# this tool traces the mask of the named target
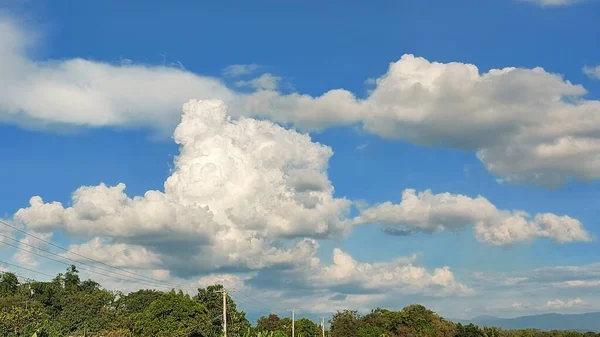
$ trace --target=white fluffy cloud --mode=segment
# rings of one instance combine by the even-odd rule
[[[45,203],[38,195],[31,198],[29,207],[18,210],[14,218],[32,230],[50,233],[59,228],[70,234],[93,238],[88,242],[68,247],[72,252],[119,267],[152,270],[166,277],[183,277],[221,271],[260,271],[258,276],[275,271],[289,277],[286,281],[309,286],[314,290],[339,293],[350,292],[352,296],[384,291],[406,294],[444,296],[469,294],[472,290],[456,280],[448,267],[437,268],[431,271],[415,265],[415,257],[382,263],[361,263],[336,248],[332,265],[322,264],[315,256],[318,247],[317,238],[338,238],[351,231],[352,223],[347,217],[351,201],[333,196],[334,189],[326,174],[327,164],[332,152],[330,148],[312,141],[308,135],[285,129],[270,122],[244,118],[234,120],[227,116],[225,105],[219,101],[191,101],[184,106],[182,119],[174,134],[174,139],[180,146],[180,153],[175,162],[175,169],[165,182],[164,191],[147,191],[144,196],[130,197],[125,194],[125,185],[108,186],[104,185],[82,187],[73,192],[71,207],[66,207],[58,202]],[[212,281],[219,277],[230,283],[240,282],[238,278],[223,273],[202,278],[198,284]],[[66,253],[69,258],[78,259],[78,254]]]
[[[258,269],[274,265],[287,264],[310,257],[316,249],[316,242],[311,238],[338,237],[351,230],[346,215],[351,204],[349,200],[333,197],[334,190],[326,172],[332,149],[312,141],[308,135],[285,129],[270,122],[247,119],[232,120],[227,116],[225,105],[220,101],[203,101],[191,101],[184,106],[182,119],[174,134],[175,142],[180,145],[180,153],[175,162],[175,169],[164,185],[164,191],[147,191],[144,196],[130,197],[125,193],[125,184],[89,186],[80,187],[72,194],[72,206],[66,208],[59,202],[45,203],[38,195],[31,198],[29,207],[18,210],[14,216],[31,230],[48,231],[63,227],[68,234],[117,238],[121,243],[102,242],[98,239],[76,248],[102,259],[113,257],[125,248],[122,243],[131,244],[127,259],[142,257],[156,264],[189,264],[179,254],[189,254],[198,268],[216,269],[223,268],[241,268]],[[290,248],[277,247],[274,239],[303,239]],[[145,250],[139,250],[135,245],[142,246],[162,254],[160,261]],[[184,249],[174,247],[182,245],[193,247]]]
[[[32,36],[21,30],[10,17],[0,17],[0,43],[3,47],[0,53],[0,85],[4,88],[0,94],[0,119],[30,125],[42,125],[55,123],[88,126],[145,125],[171,132],[179,118],[181,104],[191,98],[203,99],[208,98],[232,99],[234,94],[217,79],[201,76],[172,67],[123,64],[117,65],[80,59],[72,59],[61,61],[34,61],[26,56],[31,44]]]
[[[348,286],[357,286],[357,291],[395,293],[421,293],[433,296],[462,295],[469,295],[473,293],[472,289],[456,281],[449,267],[437,268],[430,272],[423,267],[414,266],[414,257],[409,259],[398,259],[392,262],[374,263],[362,263],[355,260],[348,254],[339,249],[334,249],[333,263],[329,265],[322,265],[316,260],[307,271],[307,282],[313,285],[332,288]]]
[[[494,69],[482,74],[476,66],[457,62],[439,63],[410,55],[403,55],[400,60],[391,64],[387,73],[374,81],[375,85],[366,99],[359,100],[351,93],[342,89],[332,90],[318,97],[295,94],[282,96],[274,92],[260,92],[250,96],[246,101],[245,110],[264,115],[279,122],[291,121],[302,127],[318,128],[333,124],[345,124],[362,123],[367,131],[389,138],[406,140],[416,144],[460,149],[474,151],[490,172],[501,177],[500,181],[514,183],[530,182],[549,187],[559,186],[572,177],[583,180],[600,178],[600,163],[597,158],[600,151],[600,140],[597,136],[600,125],[600,102],[583,98],[587,91],[582,87],[566,81],[559,75],[550,73],[541,68],[527,69],[514,68]]]
[[[559,299],[551,300],[547,301],[546,306],[549,308],[570,308],[576,306],[580,306],[585,304],[587,303],[580,298],[578,296],[577,298],[565,301]]]
[[[583,73],[589,77],[590,78],[596,80],[600,80],[600,65],[596,65],[598,66],[584,66],[582,69]]]
[[[370,295],[375,296],[379,294],[394,295],[417,295],[435,297],[460,296],[468,296],[474,294],[474,290],[457,281],[449,267],[436,268],[431,270],[415,265],[416,257],[400,258],[388,262],[366,263],[357,261],[347,253],[339,249],[334,249],[332,264],[325,264],[315,257],[308,260],[306,264],[294,269],[274,272],[269,270],[261,271],[247,282],[251,285],[271,289],[280,289],[288,292],[305,291],[309,293],[324,291],[344,296],[363,295]]]
[[[387,202],[370,207],[362,210],[359,216],[354,219],[355,225],[371,224],[376,223],[384,226],[384,232],[395,235],[407,235],[413,232],[433,233],[445,231],[455,231],[474,224],[475,237],[480,241],[493,245],[505,245],[537,238],[548,238],[560,243],[579,241],[589,241],[593,238],[587,233],[578,220],[565,216],[560,216],[550,213],[538,214],[533,217],[521,211],[510,211],[498,209],[484,197],[480,196],[473,198],[463,195],[456,195],[448,193],[433,194],[430,190],[418,193],[411,189],[405,189],[402,194],[402,201],[398,204]]]
[[[293,122],[305,128],[320,128],[333,124],[363,123],[366,130],[384,137],[403,139],[417,144],[455,148],[474,151],[490,172],[502,177],[502,181],[517,183],[529,181],[546,186],[560,186],[570,177],[585,180],[599,178],[600,165],[595,154],[600,150],[600,141],[594,133],[600,126],[600,102],[582,99],[586,90],[540,68],[528,69],[508,68],[491,70],[482,75],[474,65],[453,62],[444,64],[405,54],[399,61],[391,64],[387,73],[375,81],[375,87],[366,99],[358,101],[352,93],[342,89],[332,90],[319,97],[295,94],[283,96],[273,92],[260,92],[250,96],[246,101],[245,110],[264,115],[279,122]]]
[[[592,180],[600,177],[600,112],[600,101],[584,99],[585,89],[541,68],[526,69],[510,67],[482,72],[474,65],[456,62],[440,63],[405,54],[398,61],[391,63],[387,73],[372,81],[373,87],[366,98],[360,99],[345,89],[335,89],[316,97],[299,93],[284,95],[275,91],[276,77],[268,74],[243,83],[258,88],[257,92],[245,95],[231,91],[217,79],[201,76],[176,68],[124,64],[116,65],[80,59],[40,62],[28,58],[26,52],[32,39],[8,18],[0,18],[0,42],[4,47],[0,55],[1,84],[7,89],[0,93],[0,119],[29,125],[52,123],[93,126],[112,126],[145,125],[168,132],[176,125],[179,105],[190,99],[218,98],[226,101],[235,115],[258,116],[308,129],[322,129],[330,126],[362,124],[367,131],[389,138],[406,140],[416,144],[462,149],[475,152],[486,168],[503,182],[520,183],[532,182],[545,187],[558,187],[569,179]],[[235,65],[224,71],[228,76],[237,76],[257,70],[254,65]],[[546,3],[558,5],[565,2]]]
[[[67,252],[61,255],[73,260],[78,260],[81,256],[85,256],[94,260],[102,262],[118,268],[128,268],[143,269],[152,267],[160,264],[160,257],[156,254],[142,246],[119,243],[112,244],[105,238],[97,237],[88,242],[80,245],[70,245]],[[164,278],[160,271],[156,271],[158,279]]]

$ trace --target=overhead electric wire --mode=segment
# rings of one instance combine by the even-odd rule
[[[28,277],[23,276],[9,271],[0,271],[0,276],[1,274],[5,274],[9,273],[12,274],[18,278],[22,279],[28,282],[35,281],[35,280]]]
[[[62,250],[93,262],[133,275],[158,283],[162,283],[171,287],[179,288],[183,289],[186,286],[178,285],[174,284],[149,277],[133,272],[122,269],[103,262],[88,257],[78,253],[56,244],[48,240],[43,239],[17,227],[10,224],[4,221],[0,220],[0,224],[2,224],[8,227],[21,233],[34,238],[45,243]]]
[[[235,291],[240,294],[247,298],[260,304],[264,307],[270,310],[274,309],[278,309],[274,311],[276,312],[282,312],[286,311],[286,309],[275,307],[270,306],[250,296],[243,292],[236,289]]]
[[[66,265],[74,264],[75,265],[80,264],[119,276],[124,277],[125,279],[116,277],[112,275],[108,275],[91,270],[80,268],[83,270],[103,276],[106,276],[120,281],[131,282],[136,282],[148,286],[165,289],[173,289],[171,288],[193,291],[197,291],[197,289],[181,285],[159,280],[117,267],[111,265],[72,251],[66,248],[27,232],[0,219],[0,224],[54,247],[87,260],[137,277],[122,274],[80,261],[75,260],[23,242],[0,233],[0,236],[27,246],[72,262],[68,263],[16,246],[3,241],[1,242],[10,246],[53,261]],[[243,292],[236,289],[235,292],[240,294],[249,300],[242,300],[238,297],[236,300],[251,306],[263,313],[280,313],[285,311],[285,309],[270,306]],[[151,283],[163,284],[169,287],[155,285]],[[149,281],[140,280],[141,277]],[[268,310],[268,311],[261,310],[261,307]]]
[[[55,276],[42,272],[38,271],[25,267],[10,263],[11,262],[8,262],[0,260],[0,264],[4,264],[10,266],[28,271],[35,273],[36,273],[53,278],[55,277]]]
[[[229,294],[236,302],[241,303],[242,303],[253,308],[253,309],[260,310],[257,312],[262,313],[266,313],[270,311],[270,309],[269,308],[259,307],[254,304],[253,303],[246,300],[242,300],[242,299],[231,296],[231,294]],[[267,311],[263,310],[266,309],[267,309]]]
[[[250,306],[254,309],[259,310],[254,313],[267,314],[280,314],[284,312],[285,312],[285,310],[277,307],[270,306],[259,301],[246,295],[244,296],[249,299],[245,299],[238,297],[234,297],[235,300]]]
[[[46,259],[66,265],[75,265],[80,262],[75,261],[48,251],[42,249],[37,247],[33,248],[38,249],[49,254],[54,255],[67,260],[73,261],[76,263],[69,263],[41,254],[23,248],[9,243],[2,240],[0,243],[2,243],[12,247],[32,254]],[[96,274],[106,277],[109,277],[119,281],[128,282],[136,282],[147,286],[165,289],[171,289],[174,287],[163,287],[157,286],[153,284],[145,283],[138,280],[132,279],[125,279],[105,274],[89,269],[85,269],[80,267],[80,269]],[[18,241],[18,240],[10,238],[0,234],[0,236],[8,238],[14,240]],[[32,246],[22,242],[20,243],[28,246]],[[98,268],[93,266],[92,266],[92,268]]]

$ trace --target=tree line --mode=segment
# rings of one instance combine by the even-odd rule
[[[117,291],[109,291],[93,280],[81,280],[76,266],[70,266],[65,273],[60,273],[49,282],[27,281],[21,283],[16,275],[8,272],[0,274],[0,336],[13,337],[27,336],[50,337],[82,336],[129,337],[212,337],[222,336],[223,286],[215,285],[199,289],[194,296],[174,290],[164,292],[150,289],[136,291],[127,294]],[[421,305],[410,305],[399,311],[378,308],[365,315],[349,310],[336,312],[329,322],[329,328],[326,332],[327,337],[599,337],[600,334],[567,331],[503,330],[498,328],[456,324],[446,320]],[[239,310],[232,298],[227,296],[227,335],[233,337],[291,337],[292,321],[289,317],[281,318],[274,314],[260,317],[252,327],[244,312]],[[323,335],[320,325],[306,318],[301,318],[294,321],[295,337],[317,337]]]

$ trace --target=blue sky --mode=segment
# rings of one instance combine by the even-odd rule
[[[597,243],[598,185],[600,67],[594,76],[600,53],[598,18],[600,4],[595,1],[430,1],[340,2],[305,1],[298,5],[260,2],[199,3],[185,0],[168,6],[162,2],[127,3],[112,1],[90,3],[9,1],[2,11],[0,40],[9,48],[0,54],[0,83],[8,89],[0,96],[1,180],[0,218],[95,259],[177,284],[203,284],[215,280],[253,295],[252,300],[298,308],[307,313],[329,313],[342,308],[401,307],[416,300],[450,317],[468,317],[481,312],[507,317],[548,311],[577,312],[600,310],[600,297],[594,295],[600,259]],[[189,130],[178,141],[190,145],[181,162],[199,163],[201,147],[231,185],[217,186],[209,172],[173,163],[181,150],[172,137],[184,103],[192,99],[218,99],[224,101],[233,120],[251,118],[245,125],[209,119],[206,111],[194,117],[197,124],[181,123],[177,130]],[[79,196],[80,208],[65,210],[78,202],[70,196],[82,186],[126,184],[128,197],[142,196],[149,190],[160,190],[173,171],[183,179],[172,184],[164,202],[145,209],[114,201],[106,191]],[[55,274],[63,267],[0,245],[1,260]],[[208,244],[185,242],[201,261],[189,266],[189,251],[165,238],[167,232],[221,243]],[[45,203],[62,202],[59,209],[29,207],[30,197],[40,195]],[[190,136],[207,129],[221,130],[198,146]],[[414,189],[420,203],[400,206],[404,189]],[[285,164],[269,166],[285,157],[304,168],[296,173]],[[24,244],[46,246],[30,237],[6,231]],[[270,143],[277,155],[244,150]],[[256,188],[256,203],[247,204],[238,196]],[[275,200],[284,184],[295,201]],[[162,211],[162,205],[173,211],[144,220],[142,213]],[[260,237],[256,246],[246,247],[235,239]],[[319,185],[318,189],[306,193],[295,180]],[[217,216],[214,221],[198,213],[205,204]],[[383,227],[412,232],[405,236],[388,235]],[[264,119],[266,133],[250,133]],[[30,278],[45,278],[32,272],[13,270]],[[299,139],[295,131],[310,133],[311,141]],[[215,112],[216,108],[198,103],[197,109]],[[283,173],[285,180],[260,180]],[[120,283],[107,277],[103,283],[115,287]],[[241,219],[228,214],[225,207],[231,206]],[[259,205],[252,222],[248,218],[253,206]],[[98,203],[104,215],[88,208]],[[320,207],[306,207],[306,197]],[[389,201],[399,207],[377,207]],[[225,69],[243,69],[237,76]],[[544,212],[553,218],[534,218]],[[344,301],[322,300],[336,296]],[[231,229],[222,233],[217,224]]]

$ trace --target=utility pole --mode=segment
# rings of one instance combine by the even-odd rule
[[[221,293],[222,293],[223,297],[223,336],[226,337],[227,337],[227,318],[226,314],[227,310],[226,311],[227,305],[227,291],[228,290],[224,289],[216,292]]]
[[[325,324],[324,326],[325,321],[325,317],[321,317],[322,321],[321,325],[322,327],[322,337],[325,337]]]
[[[295,310],[293,309],[287,309],[292,312],[292,333],[291,337],[295,337]]]

